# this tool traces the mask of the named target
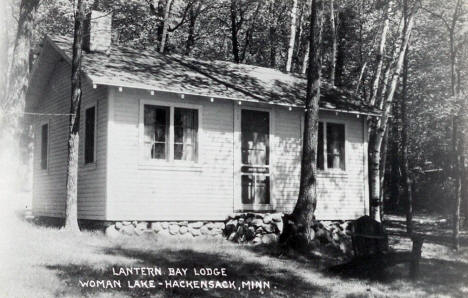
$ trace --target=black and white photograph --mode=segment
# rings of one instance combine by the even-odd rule
[[[184,297],[468,297],[468,51],[468,0],[0,0],[0,297]]]

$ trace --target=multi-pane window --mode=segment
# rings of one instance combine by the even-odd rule
[[[41,127],[41,169],[47,169],[48,163],[48,143],[49,133],[48,124],[43,124]]]
[[[169,115],[169,108],[165,107],[150,105],[144,105],[144,135],[145,159],[166,159],[168,155]]]
[[[329,169],[338,169],[345,170],[345,125],[337,123],[328,123],[319,122],[318,136],[317,157],[317,168],[322,170]]]
[[[193,109],[179,108],[174,108],[174,160],[183,160],[196,161],[197,151],[197,143],[198,121],[198,110]]]
[[[95,106],[85,109],[85,145],[84,158],[85,164],[91,163],[95,162],[95,143],[96,121],[96,110]]]
[[[192,161],[196,162],[198,157],[198,147],[199,111],[195,109],[150,105],[144,105],[143,117],[144,131],[143,141],[144,145],[143,154],[145,159],[150,159],[167,160],[171,159],[175,160]]]

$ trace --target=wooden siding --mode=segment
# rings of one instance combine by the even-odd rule
[[[175,94],[158,92],[152,97],[149,92],[124,89],[121,93],[113,87],[109,98],[110,115],[109,132],[109,160],[107,214],[107,220],[221,220],[233,212],[235,196],[234,175],[236,171],[234,164],[234,111],[237,103],[231,101],[215,99],[214,104],[206,97],[185,96],[184,100]],[[140,157],[139,120],[141,100],[157,103],[175,103],[200,105],[202,109],[199,153],[201,158],[196,166],[179,165],[171,163],[156,164],[142,161]],[[320,172],[318,179],[318,202],[316,215],[318,219],[353,219],[366,213],[364,141],[364,120],[355,116],[321,112],[320,117],[323,121],[346,123],[346,172]],[[269,105],[264,107],[271,109],[274,116],[272,147],[272,196],[277,211],[291,212],[297,199],[299,184],[302,126],[302,111]],[[243,103],[243,106],[262,106]]]
[[[55,116],[49,115],[43,116],[34,116],[32,123],[34,131],[33,172],[33,212],[35,216],[65,217],[67,157],[68,115]],[[104,219],[105,215],[106,144],[107,102],[106,87],[94,89],[87,81],[83,81],[83,107],[92,102],[98,101],[97,108],[98,115],[97,130],[97,163],[93,166],[83,166],[83,137],[80,138],[80,146],[78,186],[78,217],[85,219]],[[54,68],[48,82],[47,87],[40,96],[37,107],[32,110],[33,112],[55,114],[69,114],[70,98],[70,78],[71,68],[64,60],[47,66]],[[41,145],[40,138],[40,125],[49,122],[49,143],[48,170],[41,169],[40,160]],[[84,132],[84,109],[81,108],[80,130]]]
[[[178,95],[158,92],[153,97],[147,92],[130,91],[119,92],[113,89],[110,98],[112,109],[109,145],[109,168],[108,219],[113,220],[133,219],[138,220],[175,220],[222,219],[233,210],[233,164],[232,160],[233,152],[232,130],[233,126],[233,103],[229,101],[216,101],[211,104],[208,98],[186,98],[182,100]],[[193,104],[202,106],[199,135],[199,162],[195,166],[166,163],[162,165],[156,165],[150,161],[141,161],[139,151],[139,118],[140,100],[162,104],[159,100],[163,100],[169,103]]]
[[[78,187],[78,217],[81,219],[105,219],[106,209],[107,149],[107,128],[108,100],[107,87],[101,86],[94,88],[89,82],[83,83],[82,107],[80,111],[80,133],[79,164]],[[85,125],[85,109],[94,105],[96,108],[96,116],[95,159],[94,163],[84,164],[84,157]]]

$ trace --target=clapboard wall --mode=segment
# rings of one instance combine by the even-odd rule
[[[186,95],[182,100],[178,94],[161,92],[152,95],[147,91],[124,88],[121,93],[112,87],[109,98],[108,172],[106,220],[222,220],[234,210],[236,195],[234,151],[235,150],[234,123],[235,112],[237,103],[229,100],[216,99],[212,104],[208,98]],[[141,105],[141,101],[154,104],[193,105],[201,107],[200,125],[199,162],[194,165],[183,165],[175,163],[158,163],[143,161],[140,155],[139,121]],[[367,213],[366,171],[364,127],[365,120],[352,115],[320,112],[321,120],[346,124],[346,172],[320,172],[318,180],[318,201],[316,214],[318,219],[353,219]],[[272,198],[275,202],[276,211],[291,212],[297,199],[299,184],[302,126],[302,110],[268,105],[249,104],[253,107],[263,107],[271,110],[274,117],[272,145]]]

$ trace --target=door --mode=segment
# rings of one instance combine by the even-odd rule
[[[262,210],[269,209],[271,204],[270,187],[270,166],[271,162],[270,147],[270,112],[261,110],[245,109],[240,109],[240,146],[237,147],[240,152],[240,160],[238,173],[240,182],[240,204],[243,210]]]

